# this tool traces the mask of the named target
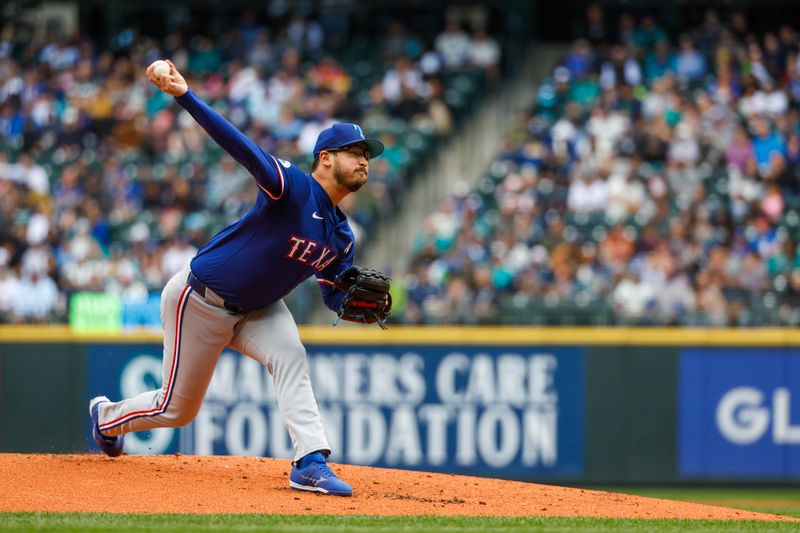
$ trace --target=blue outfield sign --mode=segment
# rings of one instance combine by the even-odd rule
[[[680,475],[686,478],[749,479],[800,479],[800,349],[707,349],[682,350],[680,355],[679,460]]]
[[[310,346],[308,356],[312,383],[336,462],[480,475],[487,474],[517,478],[574,478],[582,474],[584,452],[585,350],[574,347],[335,346]],[[185,428],[157,430],[126,436],[126,448],[132,453],[186,453],[202,455],[250,455],[292,458],[292,448],[278,411],[271,377],[266,367],[229,349],[222,353],[202,407],[195,421]],[[90,394],[107,394],[113,399],[128,397],[161,384],[161,346],[104,345],[90,348]]]

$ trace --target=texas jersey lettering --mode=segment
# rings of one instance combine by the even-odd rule
[[[315,254],[315,252],[318,247],[318,243],[310,239],[299,237],[292,235],[289,240],[291,247],[289,252],[286,257],[310,266],[317,271],[321,271],[335,261],[337,256],[332,249],[327,246],[323,245],[320,252]]]

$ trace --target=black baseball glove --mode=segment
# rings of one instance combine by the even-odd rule
[[[371,324],[377,322],[382,329],[386,329],[385,322],[391,312],[392,300],[389,292],[391,278],[376,270],[353,265],[337,275],[334,280],[334,286],[346,293],[338,311],[338,318],[334,325],[341,319],[355,322]]]

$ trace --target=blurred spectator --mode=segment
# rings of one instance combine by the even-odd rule
[[[800,323],[800,268],[796,268],[789,275],[788,287],[781,297],[779,308],[779,313],[784,322],[791,326],[797,327]]]
[[[617,149],[617,145],[630,128],[630,117],[622,112],[608,110],[602,106],[598,106],[593,109],[587,124],[587,132],[592,136],[594,143],[594,156],[599,160],[609,160]]]
[[[58,288],[52,279],[35,270],[23,276],[19,283],[12,310],[14,322],[35,323],[41,323],[53,318],[52,314],[56,311],[58,296]]]
[[[598,46],[605,44],[608,39],[607,30],[605,20],[605,15],[602,7],[596,3],[590,3],[585,12],[585,27],[584,31],[586,36],[593,45]]]
[[[773,157],[773,152],[785,157],[787,153],[787,146],[779,133],[773,129],[768,119],[762,116],[756,116],[752,122],[752,126],[754,134],[753,141],[753,148],[757,167],[759,174],[763,177],[769,176],[775,170],[773,165],[776,161]]]
[[[626,270],[635,250],[635,244],[629,233],[625,229],[622,224],[616,224],[611,228],[606,236],[600,243],[600,256],[603,263],[615,274],[620,273]]]
[[[696,308],[696,295],[691,285],[691,281],[687,273],[675,268],[670,274],[663,287],[656,296],[657,318],[657,323],[669,325],[677,325],[683,323],[687,315],[694,312]]]
[[[701,26],[697,31],[697,47],[705,54],[716,50],[718,44],[722,38],[724,28],[717,13],[713,10],[709,9],[705,13],[703,22]]]
[[[416,270],[414,275],[407,276],[405,283],[407,293],[406,310],[405,319],[412,323],[422,323],[427,322],[426,315],[429,313],[427,307],[441,298],[441,291],[438,285],[435,285],[430,282],[428,268],[424,265],[420,265]]]
[[[415,36],[410,34],[407,28],[402,22],[396,20],[389,23],[385,37],[382,42],[383,56],[385,61],[390,62],[401,56],[407,56],[411,58],[418,58],[422,53],[422,45],[419,39]]]
[[[693,82],[700,80],[706,73],[706,60],[702,53],[696,48],[691,37],[685,35],[680,38],[680,49],[675,58],[675,71],[678,78],[687,80]]]
[[[444,86],[440,80],[434,78],[429,81],[429,97],[427,110],[426,114],[431,124],[439,137],[445,137],[451,133],[453,125],[453,115],[444,99]]]
[[[636,22],[632,13],[628,12],[623,12],[618,19],[618,42],[627,48],[636,46],[635,38]]]
[[[215,44],[212,39],[206,37],[198,36],[193,39],[191,46],[191,50],[189,58],[189,71],[195,74],[208,74],[218,72],[222,65],[222,57],[221,52]]]
[[[752,43],[748,46],[747,55],[748,53],[749,66],[750,72],[755,80],[762,85],[773,82],[768,70],[764,62],[763,54],[761,49],[757,43]]]
[[[654,50],[648,53],[646,56],[644,68],[645,79],[651,83],[655,80],[663,77],[669,74],[675,74],[675,59],[669,46],[669,42],[665,40],[660,40],[655,43]]]
[[[735,77],[732,70],[729,62],[725,61],[719,63],[716,76],[709,81],[707,89],[711,98],[716,105],[729,106],[742,92],[742,87],[739,79]]]
[[[17,163],[12,164],[0,159],[0,179],[7,179],[24,185],[33,192],[41,196],[48,196],[50,185],[45,169],[40,165],[36,164],[29,153],[22,153],[19,157]]]
[[[478,67],[484,71],[489,79],[490,86],[495,84],[500,75],[500,48],[496,41],[482,28],[474,30],[470,43],[469,56],[469,63]]]
[[[641,22],[634,33],[634,41],[636,45],[645,50],[652,49],[657,42],[664,40],[668,37],[663,29],[657,24],[655,18],[649,14],[642,17]]]
[[[647,322],[649,309],[654,302],[656,294],[652,287],[642,279],[640,275],[634,272],[628,272],[616,286],[613,293],[612,297],[614,305],[627,324],[642,324]]]
[[[465,279],[462,276],[456,275],[449,279],[444,297],[443,306],[440,312],[440,321],[455,324],[462,324],[473,323],[475,319],[475,315],[472,308],[473,294]]]
[[[718,276],[712,276],[707,270],[701,270],[695,277],[695,290],[697,294],[697,304],[699,325],[703,326],[720,327],[728,324],[727,303],[724,297]]]
[[[413,98],[422,97],[426,95],[426,87],[423,81],[421,73],[414,65],[409,57],[405,56],[400,56],[393,62],[393,67],[388,69],[383,77],[382,85],[382,93],[387,102],[394,105],[399,104],[404,97]]]
[[[419,67],[424,76],[428,76],[431,77],[439,75],[444,67],[444,64],[441,55],[434,49],[434,44],[430,43],[425,46],[419,60]]]
[[[467,65],[470,58],[470,38],[467,33],[462,30],[460,20],[456,18],[449,18],[443,31],[436,37],[435,44],[435,48],[437,52],[442,58],[445,68],[449,70],[457,70]]]
[[[752,142],[744,126],[738,125],[735,130],[735,135],[733,141],[728,147],[725,152],[725,160],[727,165],[734,168],[743,173],[754,175],[756,172],[756,164],[755,155]]]
[[[567,202],[568,210],[578,213],[587,213],[600,212],[605,210],[607,204],[608,196],[607,184],[598,174],[597,169],[583,168],[576,172],[577,178],[570,184]]]
[[[163,252],[161,270],[166,281],[173,276],[187,265],[197,252],[197,248],[193,246],[185,240],[179,238],[172,241]]]
[[[607,219],[614,222],[627,220],[633,216],[642,212],[646,202],[646,191],[638,176],[636,168],[623,168],[610,175],[608,180],[606,214]]]
[[[341,65],[329,56],[324,56],[311,70],[309,74],[314,87],[325,90],[329,90],[340,96],[345,96],[351,88],[352,78]]]
[[[10,322],[12,318],[12,313],[19,296],[20,286],[20,281],[12,270],[3,264],[0,268],[0,319],[3,322]]]
[[[618,85],[625,84],[632,86],[639,85],[642,81],[642,75],[641,68],[637,60],[629,55],[626,49],[621,45],[616,45],[611,48],[609,60],[605,61],[601,67],[600,78],[601,84],[604,89],[611,89]]]
[[[571,78],[582,78],[590,72],[593,66],[594,57],[588,41],[582,39],[578,39],[573,43],[572,50],[567,56],[565,60],[565,65],[569,72]]]

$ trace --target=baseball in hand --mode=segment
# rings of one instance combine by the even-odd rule
[[[158,79],[164,76],[169,75],[170,71],[170,66],[166,61],[162,60],[157,60],[152,64],[153,68],[153,73]]]

